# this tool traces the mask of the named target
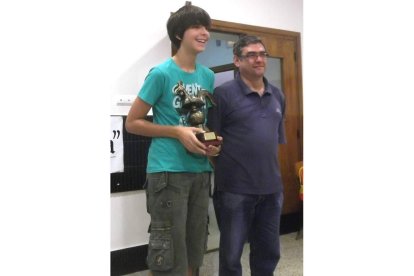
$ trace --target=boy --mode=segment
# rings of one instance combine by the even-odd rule
[[[195,133],[204,132],[201,128],[189,126],[188,119],[189,111],[182,107],[182,98],[176,93],[183,85],[188,95],[197,97],[206,90],[212,93],[214,82],[214,74],[210,69],[195,62],[197,54],[204,51],[209,38],[210,16],[202,8],[187,4],[171,15],[167,23],[168,36],[178,50],[176,54],[171,58],[151,69],[141,89],[128,114],[125,125],[128,132],[139,135],[153,137],[148,155],[146,192],[148,211],[151,217],[150,235],[147,260],[149,268],[154,276],[161,275],[192,275],[202,264],[207,238],[207,222],[211,166],[207,157],[217,155],[221,148],[210,145],[206,146],[197,139]],[[153,111],[153,123],[144,119],[151,107]],[[199,109],[207,116],[207,104],[204,99],[204,105]]]

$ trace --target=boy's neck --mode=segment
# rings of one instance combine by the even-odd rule
[[[192,55],[187,53],[184,53],[180,51],[179,51],[172,57],[174,61],[183,71],[191,73],[195,71],[195,65],[196,55]]]

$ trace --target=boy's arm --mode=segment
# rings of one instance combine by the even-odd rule
[[[205,155],[206,153],[207,147],[196,138],[195,133],[202,132],[204,131],[195,127],[173,126],[155,124],[145,119],[151,107],[152,106],[137,97],[131,107],[125,122],[125,126],[127,131],[134,134],[151,137],[166,137],[178,139],[188,151]]]

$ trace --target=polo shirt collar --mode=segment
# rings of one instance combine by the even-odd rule
[[[235,77],[236,80],[239,84],[242,90],[242,92],[246,95],[253,93],[256,93],[256,91],[252,91],[244,82],[241,78],[240,73],[241,72],[237,72],[236,76]],[[271,92],[270,88],[268,84],[268,79],[267,81],[266,77],[263,77],[263,79],[265,87],[263,95],[268,93],[269,95]]]

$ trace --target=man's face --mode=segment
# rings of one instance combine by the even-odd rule
[[[242,76],[248,76],[256,78],[259,77],[263,77],[264,75],[267,63],[267,53],[264,47],[260,42],[256,44],[251,44],[243,48],[241,56],[242,57],[234,56],[234,63],[239,69]]]

